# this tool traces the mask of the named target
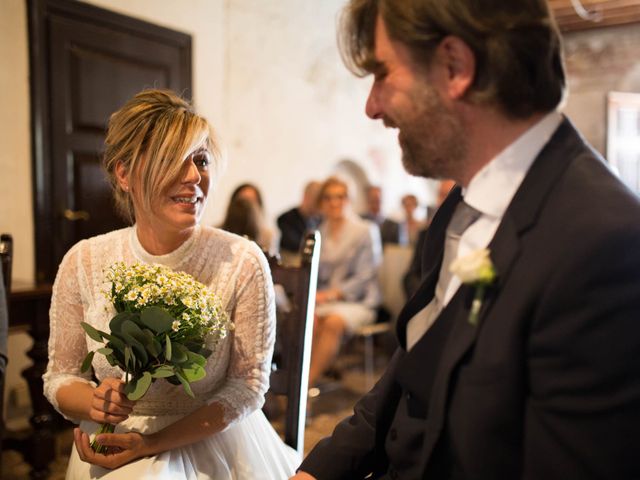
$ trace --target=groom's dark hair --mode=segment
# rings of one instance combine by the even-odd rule
[[[383,20],[390,39],[404,44],[409,50],[415,63],[428,68],[434,51],[443,38],[451,35],[462,39],[474,53],[476,63],[475,80],[467,94],[467,101],[479,104],[484,103],[497,106],[507,115],[513,118],[525,118],[534,113],[551,111],[562,101],[565,88],[565,75],[562,60],[560,35],[546,0],[351,0],[343,12],[339,41],[343,58],[349,69],[361,76],[371,73],[374,66],[375,27],[378,16]]]

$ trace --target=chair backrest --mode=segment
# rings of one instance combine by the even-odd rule
[[[7,359],[8,316],[8,298],[11,286],[12,255],[13,251],[12,237],[8,234],[2,234],[0,237],[0,259],[2,267],[2,281],[0,285],[0,445],[1,447],[4,434],[4,418],[3,414],[4,408],[3,400],[4,396],[5,371]]]
[[[4,284],[7,295],[11,288],[11,278],[13,254],[13,240],[11,234],[0,234],[0,254]]]
[[[315,299],[320,249],[320,234],[316,230],[306,235],[301,250],[301,262],[299,266],[284,266],[277,258],[269,257],[269,261],[276,292],[276,308],[277,318],[276,341],[269,391],[273,394],[287,396],[284,427],[284,441],[303,455],[309,370],[313,325]]]

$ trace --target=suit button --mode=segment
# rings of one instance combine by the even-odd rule
[[[413,398],[412,397],[411,393],[407,393],[406,396],[407,401],[409,401]]]
[[[389,436],[391,441],[395,441],[396,440],[398,435],[397,434],[397,430],[394,428],[392,428],[389,433]]]

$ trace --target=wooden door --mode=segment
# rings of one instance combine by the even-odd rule
[[[191,90],[191,36],[75,1],[61,0],[27,0],[29,5],[34,189],[37,281],[52,281],[63,255],[76,241],[124,226],[124,222],[116,215],[109,186],[100,166],[100,161],[107,122],[111,114],[136,92],[148,87],[171,88],[189,99]]]

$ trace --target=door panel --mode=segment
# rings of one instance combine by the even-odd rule
[[[145,88],[170,88],[188,98],[191,90],[191,38],[187,35],[78,2],[63,0],[29,0],[34,167],[34,201],[36,209],[36,266],[38,281],[52,281],[62,257],[71,246],[82,239],[122,227],[126,224],[115,214],[109,185],[99,165],[109,116],[134,94]]]

